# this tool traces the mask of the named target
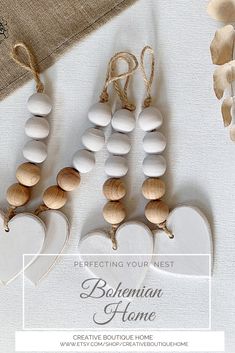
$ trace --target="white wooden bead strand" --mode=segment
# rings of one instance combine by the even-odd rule
[[[30,49],[24,43],[20,42],[13,46],[11,55],[13,59],[19,66],[24,68],[32,74],[36,83],[36,90],[37,92],[30,96],[28,100],[27,105],[29,112],[35,116],[29,118],[25,125],[25,134],[32,139],[27,142],[23,148],[23,155],[28,162],[27,163],[23,163],[17,168],[16,175],[18,182],[9,187],[6,193],[6,198],[9,206],[4,218],[4,225],[5,231],[9,232],[10,230],[8,224],[15,214],[15,210],[19,207],[26,205],[30,199],[31,193],[31,188],[39,182],[41,176],[40,171],[40,167],[35,165],[41,163],[46,160],[47,154],[46,145],[40,140],[44,139],[48,136],[50,128],[48,122],[43,117],[49,114],[52,109],[52,104],[50,99],[44,92],[44,86],[41,80],[37,67],[36,61]]]
[[[166,226],[166,221],[169,214],[169,207],[160,199],[165,193],[165,184],[159,177],[163,176],[166,171],[166,161],[164,157],[160,155],[164,150],[166,146],[166,138],[162,133],[156,130],[162,125],[163,119],[161,112],[157,108],[150,106],[152,101],[151,92],[152,82],[153,84],[155,60],[153,49],[147,45],[141,52],[141,68],[145,83],[147,96],[144,102],[144,108],[140,114],[138,120],[139,125],[142,130],[146,132],[146,133],[143,139],[143,148],[147,155],[143,161],[143,172],[148,179],[145,180],[142,186],[142,194],[149,201],[145,208],[145,215],[149,222],[150,222],[165,230],[169,237],[174,237],[168,230]],[[151,57],[151,69],[149,79],[147,76],[144,64],[144,55],[148,51]]]
[[[130,140],[128,135],[135,127],[135,119],[132,111],[135,110],[135,106],[128,101],[127,90],[130,78],[138,66],[137,60],[132,54],[126,53],[120,53],[120,58],[125,60],[127,62],[129,71],[126,74],[113,82],[116,91],[122,103],[122,108],[116,111],[113,116],[111,122],[113,132],[110,137],[107,144],[107,149],[110,154],[109,158],[105,161],[105,171],[108,176],[112,178],[106,181],[104,185],[104,194],[108,201],[104,207],[103,212],[103,216],[106,222],[110,224],[111,226],[109,233],[112,243],[113,250],[117,250],[118,246],[115,235],[119,225],[123,222],[126,216],[125,208],[121,200],[124,195],[120,197],[118,191],[118,186],[122,185],[122,189],[125,189],[125,184],[121,179],[128,173],[128,164],[124,155],[128,154],[131,148]],[[126,78],[126,82],[123,89],[118,81],[121,78]],[[116,66],[114,66],[111,71],[111,72],[115,74]],[[115,201],[111,196],[110,200],[110,195],[115,195]]]

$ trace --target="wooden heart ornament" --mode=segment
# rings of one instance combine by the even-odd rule
[[[204,214],[198,209],[194,207],[184,206],[178,206],[170,214],[167,220],[167,227],[174,235],[174,239],[169,239],[164,231],[157,231],[154,235],[154,253],[152,266],[156,269],[176,275],[201,276],[209,276],[211,271],[212,265],[211,261],[212,257],[212,239],[210,226]]]
[[[24,263],[26,269],[41,251],[43,246],[45,235],[45,227],[42,221],[37,217],[31,214],[26,213],[22,213],[15,216],[9,221],[9,232],[4,231],[4,213],[0,210],[0,280],[2,284],[6,285],[18,276],[23,271],[23,254],[37,254],[34,256],[24,256]]]
[[[132,288],[137,288],[140,286],[144,279],[152,259],[153,247],[153,236],[151,231],[145,224],[138,222],[126,222],[117,229],[116,238],[118,247],[116,251],[112,249],[112,243],[107,233],[100,230],[94,231],[85,236],[81,241],[79,245],[79,250],[81,261],[88,261],[92,264],[97,261],[98,266],[89,266],[89,270],[95,278],[100,278],[106,281],[111,287],[115,287],[121,282],[123,287]]]
[[[65,247],[69,237],[69,223],[67,218],[62,212],[54,210],[48,210],[40,214],[40,217],[43,221],[46,227],[46,235],[44,245],[40,255],[36,258],[34,262],[25,270],[25,275],[33,284],[37,284],[48,274],[55,264],[59,256],[63,251]]]

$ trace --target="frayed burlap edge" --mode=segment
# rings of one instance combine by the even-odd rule
[[[97,29],[110,20],[135,3],[138,0],[123,0],[99,18],[93,23],[88,26],[81,31],[76,33],[71,37],[67,39],[50,53],[47,57],[43,58],[42,60],[38,62],[40,68],[40,72],[42,72],[54,64],[57,59],[67,50],[73,45],[79,41],[83,39],[92,32]],[[32,78],[32,74],[26,72],[20,76],[9,84],[0,90],[0,100],[2,100],[14,92],[18,88],[24,84]]]

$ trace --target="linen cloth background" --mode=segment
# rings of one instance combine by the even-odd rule
[[[39,0],[21,0],[23,1],[10,0],[6,1],[0,1],[0,99],[4,97],[20,85],[30,78],[29,74],[16,65],[9,55],[12,44],[18,41],[23,41],[32,47],[37,58],[40,70],[44,70],[54,63],[55,59],[67,48],[80,39],[103,24],[136,0]]]
[[[76,45],[57,61],[43,76],[46,83],[46,90],[53,100],[53,111],[50,116],[51,134],[48,143],[48,158],[43,167],[43,178],[34,193],[39,202],[43,188],[54,183],[57,170],[70,163],[72,155],[81,145],[81,135],[88,126],[87,112],[91,104],[98,100],[99,93],[102,88],[108,60],[118,50],[129,50],[138,55],[145,44],[152,44],[156,52],[157,68],[154,90],[155,103],[164,114],[164,130],[168,143],[165,155],[168,165],[168,170],[166,175],[167,193],[166,198],[171,207],[181,203],[193,204],[203,210],[211,223],[214,241],[214,272],[212,280],[212,330],[225,330],[226,338],[226,353],[234,353],[235,341],[235,323],[234,319],[235,307],[234,295],[235,247],[234,237],[235,229],[235,146],[229,139],[228,130],[223,128],[220,109],[212,88],[212,76],[214,68],[210,60],[209,47],[215,31],[222,25],[208,17],[206,10],[207,0],[139,0],[134,5]],[[34,83],[31,81],[0,103],[0,129],[1,133],[0,146],[0,184],[1,206],[6,207],[4,197],[7,187],[15,181],[15,168],[23,161],[22,148],[26,140],[24,133],[24,125],[29,116],[26,105],[27,100],[34,90]],[[97,164],[92,173],[83,177],[80,188],[71,194],[70,201],[64,210],[72,224],[71,235],[66,253],[76,253],[80,237],[88,231],[105,224],[102,218],[101,210],[105,202],[101,189],[106,177],[103,168],[107,154],[105,149],[97,155]],[[14,332],[22,328],[22,278],[18,279],[5,288],[0,286],[0,351],[6,353],[14,353]],[[141,167],[143,158],[142,143],[143,134],[138,127],[131,135],[133,147],[129,157],[129,175],[127,179],[129,194],[127,204],[129,211],[129,219],[142,218],[145,202],[140,193],[140,188],[144,178]],[[135,78],[133,86],[133,95],[138,105],[136,116],[140,110],[144,94],[144,87],[139,73]],[[186,307],[189,301],[186,293],[184,297],[179,299]],[[69,301],[65,287],[63,299]],[[35,202],[28,208],[33,209]]]

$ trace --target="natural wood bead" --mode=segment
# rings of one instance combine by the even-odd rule
[[[16,183],[15,183],[8,188],[6,197],[9,204],[15,207],[19,207],[24,205],[29,201],[30,197],[30,189],[27,187],[23,185]]]
[[[125,196],[126,192],[125,186],[124,182],[121,179],[111,178],[107,180],[103,186],[103,192],[105,196],[108,200],[115,201],[122,199]]]
[[[160,224],[164,222],[167,218],[169,214],[169,209],[168,207],[163,201],[159,200],[153,200],[155,201],[151,201],[146,205],[145,210],[145,215],[146,217],[151,223],[156,224]]]
[[[145,198],[149,200],[153,200],[160,199],[165,193],[165,184],[161,179],[155,178],[149,178],[145,180],[142,186],[142,193]]]
[[[126,215],[125,210],[123,204],[119,201],[110,201],[104,206],[103,211],[103,216],[106,221],[110,224],[115,225],[120,223],[124,220]]]
[[[66,191],[72,191],[78,187],[80,183],[80,176],[79,172],[74,169],[70,167],[66,167],[61,170],[60,171],[57,176],[57,183],[60,187],[62,189]]]
[[[34,164],[30,163],[22,163],[17,169],[16,173],[16,177],[19,182],[20,183],[25,186],[31,187],[35,185],[39,182],[41,174],[41,172],[40,167]]]
[[[67,200],[67,195],[66,191],[62,190],[59,186],[55,185],[50,187],[44,192],[43,197],[43,201],[46,206],[51,209],[59,209],[63,207],[66,204]]]

